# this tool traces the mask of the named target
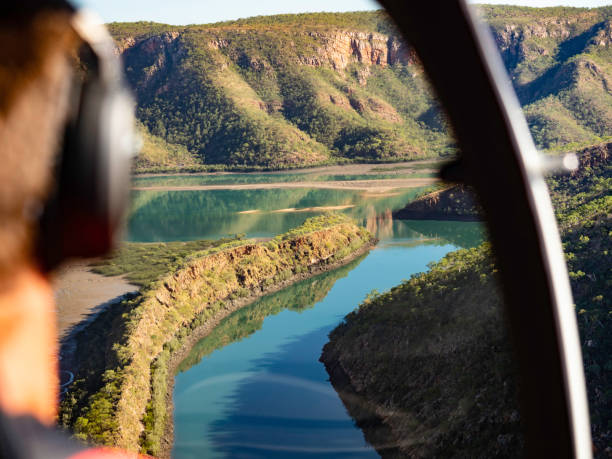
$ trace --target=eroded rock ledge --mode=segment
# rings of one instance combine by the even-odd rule
[[[100,320],[106,321],[105,354],[105,368],[80,368],[75,385],[62,404],[59,422],[74,430],[78,437],[91,441],[135,451],[141,450],[154,454],[162,453],[161,440],[167,416],[166,395],[169,355],[181,348],[193,330],[211,327],[233,311],[248,304],[259,296],[279,289],[294,282],[346,263],[369,248],[376,241],[371,234],[343,215],[330,215],[310,219],[302,226],[266,242],[258,243],[239,241],[218,249],[192,256],[176,271],[160,279],[132,300],[123,302],[114,317],[102,316]],[[87,378],[99,380],[93,385]]]

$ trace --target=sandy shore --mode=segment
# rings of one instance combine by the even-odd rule
[[[324,166],[309,168],[286,169],[282,170],[272,171],[236,172],[221,171],[217,172],[184,172],[162,173],[152,173],[136,174],[135,177],[183,176],[211,176],[226,175],[230,174],[234,175],[239,174],[243,175],[256,174],[327,174],[331,175],[340,174],[347,174],[351,175],[364,174],[372,174],[383,173],[388,174],[399,173],[404,174],[412,172],[426,173],[431,172],[437,172],[436,164],[440,161],[438,159],[423,160],[391,163],[359,163]],[[420,166],[424,164],[432,164],[432,169],[424,169]],[[419,166],[418,169],[412,166]]]
[[[267,212],[268,213],[289,213],[312,212],[321,212],[330,211],[343,210],[355,207],[355,205],[351,204],[349,205],[327,206],[322,206],[299,208],[289,208],[279,209],[275,210],[263,211],[259,209],[253,209],[237,212],[239,214],[255,214]]]
[[[89,261],[76,261],[62,268],[55,274],[53,279],[58,321],[58,334],[61,339],[69,329],[81,321],[98,306],[127,293],[138,290],[137,286],[131,284],[121,277],[107,277],[91,272],[88,266]]]
[[[338,189],[353,190],[383,193],[402,188],[411,188],[427,186],[437,182],[438,178],[412,178],[372,180],[335,181],[321,182],[313,182],[309,181],[299,182],[259,183],[255,184],[213,185],[175,186],[156,185],[147,187],[143,186],[132,187],[133,190],[144,191],[193,191],[216,190],[238,190],[303,188],[324,189]]]

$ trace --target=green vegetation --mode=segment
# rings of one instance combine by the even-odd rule
[[[248,170],[279,169],[357,161],[384,161],[446,156],[456,151],[446,121],[416,59],[382,11],[347,13],[320,13],[258,17],[207,25],[171,26],[155,23],[115,23],[108,25],[124,58],[127,76],[138,98],[138,114],[145,141],[144,149],[136,163],[136,171],[158,172],[163,171]],[[609,92],[612,76],[612,53],[609,35],[612,25],[612,8],[532,8],[505,6],[481,6],[483,18],[488,21],[519,96],[538,147],[554,151],[566,150],[608,139],[612,134],[612,96]]]
[[[563,233],[563,243],[571,281],[581,338],[594,440],[601,454],[609,443],[612,431],[612,222],[612,166],[610,162],[612,155],[612,142],[585,150],[581,156],[581,170],[573,175],[557,177],[549,180],[559,223]]]
[[[332,332],[322,358],[347,407],[372,443],[387,452],[413,456],[463,455],[469,457],[518,456],[522,447],[512,366],[512,357],[502,317],[502,301],[495,278],[496,269],[488,243],[478,248],[454,252],[430,267],[430,271],[417,275],[386,293],[373,295]],[[600,144],[580,152],[580,170],[569,176],[550,177],[548,181],[562,234],[579,324],[595,445],[602,454],[609,441],[612,425],[612,294],[612,259],[610,255],[612,236],[612,168],[610,164],[612,144]]]
[[[183,242],[179,241],[173,242],[147,243],[123,243],[119,249],[110,256],[92,264],[92,271],[107,276],[113,276],[122,275],[132,283],[141,286],[145,286],[156,280],[163,275],[174,271],[183,264],[187,257],[199,252],[221,246],[225,247],[232,242],[240,241],[242,236],[237,234],[236,238],[228,238],[215,241],[201,240]]]
[[[265,318],[278,313],[286,309],[300,311],[310,308],[324,298],[337,280],[344,277],[356,266],[362,261],[363,257],[359,258],[342,267],[299,282],[278,292],[263,297],[252,304],[233,313],[225,319],[217,326],[203,339],[197,342],[191,349],[187,357],[183,359],[177,368],[177,372],[183,372],[196,365],[205,357],[209,355],[214,351],[234,342],[239,341],[254,333],[262,327]]]
[[[533,135],[538,145],[543,148],[566,151],[607,139],[612,135],[612,96],[608,89],[612,71],[612,51],[609,32],[612,25],[612,8],[606,7],[593,9],[575,8],[534,8],[499,6],[481,6],[484,18],[490,23],[524,109]]]
[[[187,251],[184,245],[158,246],[157,251],[170,262],[169,270],[155,278],[165,265],[152,266],[151,272],[139,279],[143,286],[138,294],[105,310],[77,336],[80,360],[77,364],[75,382],[61,404],[60,423],[74,431],[77,437],[97,443],[158,454],[167,418],[167,383],[172,354],[184,344],[193,331],[204,326],[213,327],[217,322],[255,297],[278,286],[314,274],[319,270],[350,260],[351,256],[371,243],[373,238],[366,230],[357,226],[346,216],[328,214],[307,220],[303,226],[265,243],[256,244],[251,241],[226,240],[215,243],[192,243]],[[112,274],[122,272],[128,275],[147,262],[142,251],[133,246],[102,268]]]
[[[365,13],[288,15],[256,18],[226,23],[176,28],[151,23],[111,24],[109,28],[122,49],[128,77],[138,95],[138,116],[147,130],[147,151],[136,165],[137,170],[157,171],[183,167],[190,171],[209,165],[225,165],[235,168],[282,168],[353,161],[376,160],[387,161],[437,155],[435,148],[447,151],[446,135],[419,118],[424,113],[433,113],[437,110],[423,78],[402,49],[388,59],[388,35],[368,36],[372,32],[391,34],[394,30],[381,12]],[[163,141],[172,146],[176,160],[151,153],[151,143],[161,147]],[[354,56],[350,44],[351,40],[359,40],[372,49],[372,56]],[[412,95],[418,90],[418,102],[402,98],[397,108],[393,104],[393,95],[404,94],[409,86]],[[333,55],[333,36],[339,32],[345,35],[339,38],[347,56]],[[381,66],[372,72],[371,83],[367,79],[373,66]],[[373,55],[383,53],[382,61]]]
[[[330,334],[330,342],[325,346],[322,357],[332,381],[356,423],[363,428],[366,439],[386,457],[508,457],[521,456],[520,418],[516,413],[516,385],[513,379],[513,362],[503,322],[489,247],[485,245],[478,248],[461,250],[450,254],[437,263],[431,265],[428,273],[417,275],[385,293],[373,293]],[[352,387],[341,382],[350,380]],[[506,440],[502,443],[497,441],[500,436]]]
[[[150,134],[145,127],[138,123],[139,130],[143,143],[140,151],[135,161],[135,166],[138,171],[157,170],[155,169],[164,170],[175,168],[178,170],[195,170],[200,167],[194,155],[190,154],[184,146],[169,144],[163,138]]]

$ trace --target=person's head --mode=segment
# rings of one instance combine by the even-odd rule
[[[53,290],[46,272],[71,257],[104,255],[111,247],[127,203],[130,163],[133,150],[133,101],[125,84],[112,40],[104,28],[84,12],[75,10],[64,0],[5,0],[0,3],[0,412],[13,416],[31,416],[51,425],[56,415],[58,392],[58,341]]]
[[[41,206],[45,200],[51,185],[53,167],[61,142],[67,113],[73,66],[71,60],[80,41],[71,26],[72,10],[61,2],[20,1],[4,2],[0,9],[0,233],[0,280],[6,280],[22,266],[35,263],[34,257],[36,225]]]

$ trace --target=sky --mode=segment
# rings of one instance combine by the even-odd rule
[[[372,0],[72,0],[76,4],[88,7],[98,13],[105,22],[143,20],[180,25],[223,21],[259,15],[327,11],[349,11],[370,10],[379,8],[378,4]],[[512,4],[530,6],[555,6],[559,5],[583,7],[594,7],[612,5],[612,0],[480,0],[476,1],[468,0],[472,3],[505,4]]]

